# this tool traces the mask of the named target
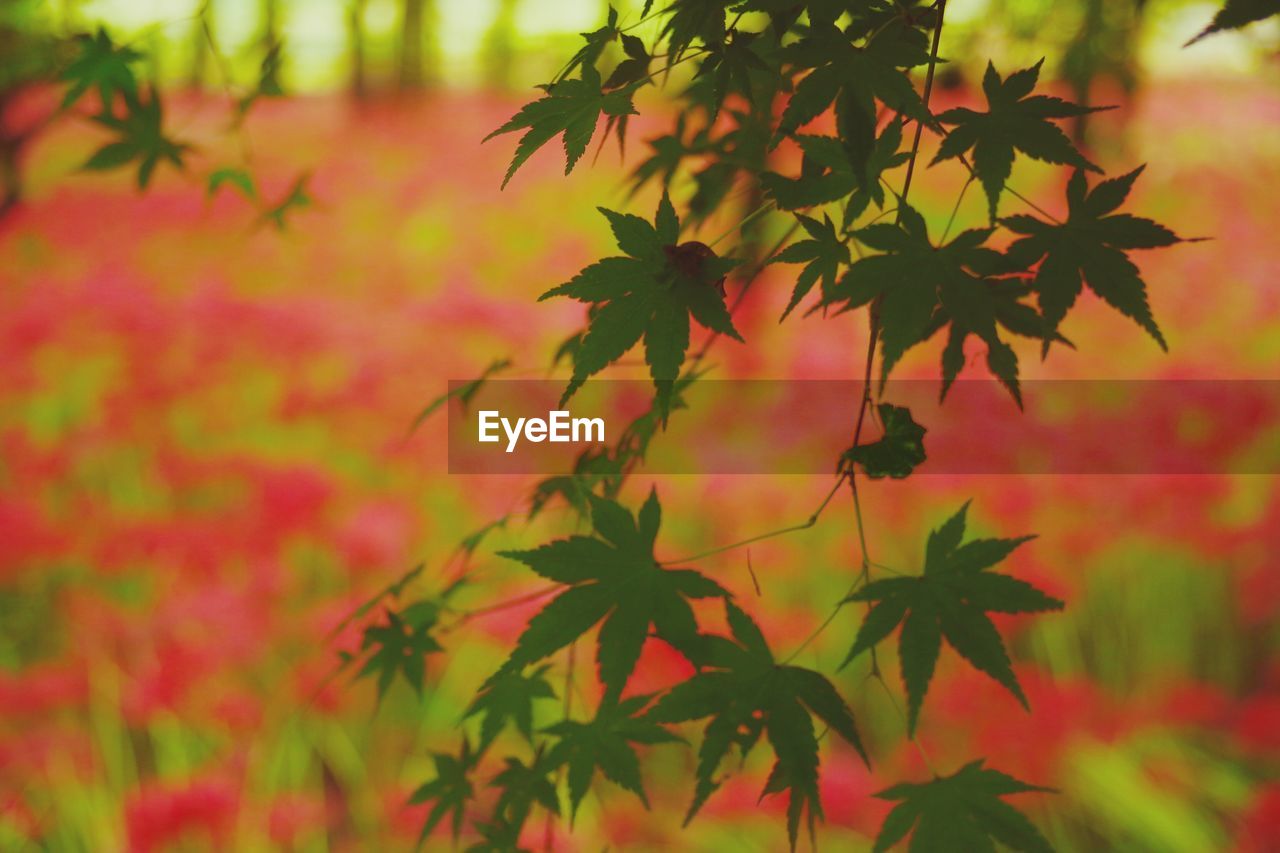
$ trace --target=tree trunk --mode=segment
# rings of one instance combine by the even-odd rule
[[[208,9],[203,6],[194,21],[191,36],[191,64],[188,71],[187,84],[191,90],[198,91],[203,87],[209,56],[209,38],[206,28],[212,26],[209,18]]]
[[[0,221],[17,205],[21,197],[21,175],[19,165],[19,155],[26,137],[6,135],[0,138]]]
[[[484,37],[483,49],[484,79],[491,88],[506,89],[511,88],[515,38],[516,37],[515,14],[518,0],[501,0],[492,24]]]
[[[347,26],[348,44],[351,65],[350,74],[350,91],[352,96],[358,100],[367,98],[368,88],[365,49],[364,16],[367,0],[351,0],[348,10]]]
[[[279,0],[262,0],[261,7],[262,29],[260,41],[264,55],[268,55],[273,51],[280,49],[279,25]],[[280,83],[278,73],[280,62],[264,63],[263,70],[262,89],[266,91],[278,90]]]
[[[424,83],[423,42],[423,28],[425,5],[425,0],[403,0],[401,27],[401,42],[399,56],[399,65],[398,86],[401,91],[421,89]]]

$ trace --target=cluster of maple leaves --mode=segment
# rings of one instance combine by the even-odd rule
[[[934,115],[911,73],[924,66],[931,82],[946,3],[813,0],[677,0],[666,7],[656,43],[648,46],[610,15],[542,93],[490,136],[522,131],[503,186],[541,146],[560,136],[569,173],[585,153],[600,123],[623,144],[636,92],[684,62],[697,61],[672,132],[648,141],[650,154],[632,174],[637,187],[657,178],[665,189],[653,221],[602,208],[620,250],[542,295],[585,302],[588,324],[555,354],[573,365],[565,398],[640,343],[655,387],[653,405],[613,449],[585,451],[573,472],[538,483],[531,500],[531,515],[558,495],[590,522],[594,535],[560,538],[533,550],[502,553],[563,588],[528,624],[505,663],[482,686],[469,714],[482,716],[479,750],[464,737],[458,755],[436,755],[437,776],[417,790],[415,801],[433,803],[423,838],[448,814],[459,834],[480,757],[510,721],[531,745],[532,758],[509,757],[491,783],[501,793],[474,849],[512,849],[535,806],[559,815],[554,775],[566,769],[570,809],[575,812],[598,774],[648,803],[635,746],[684,742],[677,725],[704,720],[687,823],[718,788],[730,752],[746,755],[764,737],[775,759],[761,796],[787,792],[787,834],[794,849],[803,820],[821,818],[819,724],[848,743],[870,764],[850,707],[826,675],[778,659],[757,624],[721,585],[693,569],[664,564],[653,555],[662,510],[653,492],[635,515],[616,500],[623,484],[697,372],[702,352],[689,356],[692,326],[742,342],[725,299],[724,278],[743,262],[681,236],[727,205],[730,190],[744,185],[763,201],[743,222],[769,209],[790,213],[803,235],[764,262],[803,264],[782,319],[806,301],[827,314],[868,307],[883,380],[908,350],[944,332],[942,396],[964,366],[968,338],[984,343],[988,368],[1021,404],[1017,358],[1007,334],[1069,345],[1060,327],[1085,285],[1166,346],[1130,251],[1173,245],[1181,238],[1149,219],[1118,212],[1142,169],[1090,184],[1085,172],[1099,172],[1055,122],[1095,110],[1037,92],[1041,63],[1003,76],[989,63],[982,81],[986,110],[956,108]],[[1038,613],[1064,605],[1025,581],[991,570],[1029,538],[964,540],[967,505],[929,536],[919,574],[862,579],[842,603],[868,606],[842,668],[894,635],[907,704],[906,735],[913,737],[943,643],[1028,705],[990,613]],[[1040,789],[976,762],[927,781],[894,785],[876,795],[895,802],[873,845],[883,851],[909,837],[912,851],[983,849],[1049,850],[1047,839],[1003,797]],[[924,131],[940,138],[934,163],[956,161],[986,193],[989,223],[936,238],[907,199],[910,178],[897,187],[885,175],[904,166],[915,169]],[[544,660],[593,632],[602,698],[589,721],[569,718],[535,733],[532,705],[555,696]],[[883,435],[851,447],[840,460],[840,477],[906,477],[925,457],[924,430],[905,408],[883,401],[875,408]],[[1071,168],[1066,219],[1000,212],[1018,156]],[[656,696],[624,694],[643,645],[653,635],[693,664],[696,675]],[[722,600],[731,637],[703,632],[691,600]],[[802,155],[798,176],[774,171],[770,154],[786,140]],[[683,174],[693,181],[683,223],[669,194]],[[834,117],[835,136],[805,133],[805,127],[825,113]],[[598,68],[616,43],[622,55],[608,74]]]
[[[59,75],[67,86],[58,111],[70,112],[89,91],[97,92],[98,109],[88,118],[111,135],[81,166],[89,172],[136,166],[136,184],[141,191],[147,189],[158,166],[165,162],[184,172],[193,146],[170,135],[166,130],[162,93],[156,85],[140,85],[134,67],[146,59],[146,55],[127,44],[117,44],[103,27],[94,33],[81,35],[74,40],[74,56]],[[257,208],[259,225],[270,224],[283,231],[290,214],[313,203],[307,189],[308,174],[304,171],[273,202],[263,199],[245,154],[246,162],[213,167],[202,179],[210,198],[224,187],[232,187]],[[280,97],[285,94],[279,83],[280,47],[276,45],[264,55],[256,81],[235,99],[228,129],[239,133],[250,110],[259,99]],[[212,51],[218,52],[210,31],[206,29]]]
[[[1036,92],[1040,64],[1003,76],[989,63],[982,81],[986,111],[957,108],[935,115],[912,73],[922,67],[931,81],[945,12],[945,0],[676,0],[655,14],[664,19],[651,46],[621,26],[615,11],[535,99],[490,136],[522,131],[503,186],[538,148],[560,136],[569,172],[582,159],[601,122],[623,143],[637,92],[685,62],[698,62],[672,132],[648,141],[650,154],[633,172],[635,186],[688,174],[694,187],[683,223],[666,191],[653,220],[604,209],[622,255],[600,260],[542,297],[567,296],[589,305],[588,325],[558,350],[574,369],[565,397],[641,342],[655,386],[654,407],[625,430],[615,447],[585,452],[573,472],[538,483],[531,496],[531,516],[558,496],[591,523],[592,535],[558,539],[531,550],[502,553],[562,588],[530,621],[505,663],[481,685],[466,717],[481,717],[477,744],[464,735],[458,754],[435,753],[436,774],[412,798],[431,805],[422,838],[449,816],[456,837],[473,798],[478,762],[510,725],[530,744],[529,757],[505,756],[503,770],[488,781],[500,794],[473,850],[512,850],[535,807],[559,815],[558,774],[564,770],[573,814],[599,774],[648,803],[635,747],[686,742],[672,726],[704,720],[687,822],[716,790],[731,751],[746,756],[764,737],[776,759],[761,795],[788,792],[787,832],[794,848],[803,818],[820,818],[818,722],[871,762],[848,704],[826,675],[779,660],[756,623],[725,588],[694,569],[665,565],[653,555],[662,515],[656,492],[634,514],[616,500],[624,482],[698,373],[688,357],[693,323],[741,342],[724,299],[724,278],[742,262],[680,236],[723,207],[733,188],[744,184],[760,193],[763,207],[789,212],[805,235],[766,261],[803,265],[782,318],[818,292],[812,309],[837,313],[868,306],[884,378],[907,351],[945,330],[942,394],[961,371],[968,337],[984,343],[989,370],[1019,399],[1017,357],[1001,332],[1039,340],[1046,355],[1085,285],[1166,347],[1130,251],[1179,243],[1174,232],[1148,219],[1118,212],[1142,169],[1090,185],[1084,172],[1100,172],[1054,122],[1094,110]],[[913,737],[943,643],[1027,704],[989,613],[1039,613],[1064,606],[1028,583],[991,570],[1028,538],[964,540],[967,505],[930,535],[919,574],[862,580],[843,602],[868,604],[844,666],[895,634],[907,705],[907,735]],[[1048,841],[1004,796],[1040,790],[976,761],[924,782],[895,784],[876,795],[894,802],[873,845],[883,851],[909,837],[912,851],[987,849],[1048,850]],[[101,32],[81,39],[77,58],[65,69],[65,109],[95,88],[102,108],[91,118],[113,135],[84,165],[92,171],[136,164],[138,185],[145,188],[162,160],[182,169],[189,146],[165,135],[160,95],[139,86],[131,66],[143,56]],[[934,162],[956,161],[984,188],[989,225],[935,238],[887,173],[915,167],[925,131],[941,139]],[[436,633],[451,590],[386,614],[364,631],[358,675],[376,677],[379,696],[399,677],[423,691],[426,657],[443,652]],[[556,698],[543,660],[593,632],[602,698],[589,721],[568,718],[535,732],[533,704]],[[841,459],[841,477],[906,477],[924,458],[924,430],[905,408],[882,402],[876,409],[884,435],[852,446]],[[1071,168],[1065,217],[999,213],[1018,156]],[[649,635],[666,641],[696,668],[695,676],[657,695],[623,695]],[[1266,17],[1276,10],[1266,0],[1231,0],[1200,37]],[[210,194],[227,184],[258,203],[254,180],[244,167],[223,167],[207,176]],[[261,80],[236,104],[236,124],[256,98],[278,94],[275,51],[264,59]],[[720,600],[731,636],[703,632],[691,600]],[[301,178],[277,205],[262,207],[262,219],[283,225],[286,212],[309,201]],[[802,155],[798,176],[774,172],[771,155],[785,141]],[[805,134],[804,127],[829,112],[836,135]],[[606,76],[599,64],[620,52]],[[452,393],[466,399],[479,382]],[[995,249],[1001,229],[1013,238]],[[483,530],[463,546],[478,548]]]
[[[637,186],[659,177],[665,187],[695,163],[685,228],[703,221],[739,182],[758,188],[768,206],[792,213],[804,235],[767,261],[803,264],[783,319],[819,288],[814,310],[870,308],[884,379],[906,351],[945,330],[942,395],[960,372],[970,335],[986,344],[988,367],[1020,403],[1017,356],[1000,332],[1069,345],[1060,327],[1085,285],[1167,347],[1128,251],[1173,245],[1179,237],[1149,219],[1118,212],[1142,169],[1089,185],[1085,171],[1101,172],[1054,122],[1094,111],[1036,91],[1041,64],[1003,76],[989,63],[981,83],[988,107],[932,113],[908,72],[936,63],[943,2],[677,2],[664,9],[665,72],[688,59],[699,61],[673,133],[648,141],[652,153],[632,174]],[[559,494],[591,523],[595,535],[556,540],[531,551],[503,552],[564,589],[531,620],[505,664],[483,685],[470,714],[482,714],[481,754],[509,719],[532,745],[532,702],[555,696],[540,662],[596,629],[597,674],[606,691],[591,721],[566,719],[544,730],[530,763],[512,756],[491,783],[502,792],[476,849],[511,849],[534,805],[560,813],[551,773],[567,767],[570,805],[575,813],[597,772],[647,802],[634,746],[683,741],[668,725],[705,720],[687,823],[717,788],[724,760],[735,747],[744,757],[764,735],[776,758],[762,795],[788,792],[787,830],[794,848],[803,817],[820,818],[818,721],[869,761],[849,706],[826,675],[778,660],[755,622],[719,584],[692,569],[665,566],[653,554],[661,512],[654,492],[634,516],[613,498],[697,370],[686,363],[693,320],[713,333],[743,341],[724,302],[724,277],[740,263],[694,241],[681,243],[682,224],[666,191],[653,222],[603,208],[622,254],[596,262],[541,297],[567,296],[589,305],[588,326],[559,349],[574,367],[564,398],[641,342],[656,390],[652,410],[614,451],[588,451],[573,472],[538,484],[532,510]],[[897,632],[900,669],[907,700],[907,735],[914,733],[943,642],[1028,705],[989,613],[1037,613],[1064,606],[1025,581],[990,570],[1029,538],[963,541],[967,505],[929,536],[920,574],[864,580],[843,602],[869,605],[843,667]],[[601,118],[622,143],[636,90],[653,81],[654,55],[611,14],[543,93],[490,136],[523,130],[503,186],[536,149],[560,135],[569,172],[584,154]],[[873,846],[884,851],[910,835],[911,850],[992,849],[993,841],[1025,852],[1050,849],[1040,831],[1002,797],[1040,789],[977,762],[926,782],[897,784],[876,795],[895,802]],[[922,217],[884,175],[904,165],[913,170],[923,130],[941,137],[933,162],[958,161],[986,193],[990,225],[934,240]],[[842,476],[905,477],[925,458],[924,430],[906,409],[885,402],[877,407],[882,437],[852,446],[841,459]],[[1070,167],[1066,219],[999,212],[1017,156]],[[437,755],[437,775],[414,798],[434,803],[423,837],[450,811],[458,834],[478,757],[465,738],[459,756]],[[657,696],[622,696],[649,634],[669,643],[696,668],[695,676]],[[732,637],[702,633],[690,604],[693,599],[722,599]],[[799,176],[786,176],[769,169],[769,151],[789,138],[803,155]],[[828,111],[835,115],[835,136],[801,133],[806,124]],[[607,78],[595,67],[615,40],[625,54]],[[1235,2],[1209,28],[1241,25]],[[755,32],[740,26],[746,13],[762,13],[768,25]],[[991,245],[1000,228],[1014,235],[1002,251]],[[717,132],[722,110],[732,114],[732,128]],[[904,127],[916,126],[914,144],[904,150]],[[788,96],[780,117],[773,114],[778,93]]]

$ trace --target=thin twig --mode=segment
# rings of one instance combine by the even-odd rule
[[[754,536],[722,546],[676,559],[659,561],[658,566],[670,566],[688,563],[789,533],[811,528],[818,520],[822,513],[838,491],[845,477],[842,473],[816,510],[803,522]]]

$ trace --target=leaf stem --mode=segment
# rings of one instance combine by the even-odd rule
[[[709,243],[709,247],[715,246],[736,231],[739,231],[752,221],[767,212],[775,203],[770,199],[763,202],[739,221]]]
[[[939,240],[939,244],[945,244],[950,231],[954,224],[957,217],[958,211],[966,195],[969,188],[975,179],[971,173],[970,176],[962,188],[953,207],[946,225]]]

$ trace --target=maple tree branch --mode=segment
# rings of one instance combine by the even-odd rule
[[[933,87],[936,67],[945,13],[946,0],[938,0],[937,6],[938,14],[937,26],[934,31],[926,77],[922,97],[924,109],[927,113]],[[901,198],[904,202],[909,192],[914,174],[924,127],[923,121],[917,121],[913,141],[910,159],[908,163]]]
[[[705,551],[671,560],[658,561],[658,566],[670,566],[687,563],[729,551],[764,540],[777,537],[789,533],[811,528],[815,525],[824,511],[839,489],[846,475],[842,473],[816,510],[803,522],[775,530]]]

